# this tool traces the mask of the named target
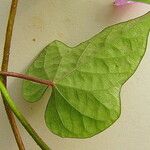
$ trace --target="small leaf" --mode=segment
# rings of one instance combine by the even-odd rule
[[[150,4],[150,0],[132,0],[130,1],[141,2],[145,3]]]
[[[117,6],[121,6],[127,4],[133,3],[133,1],[136,2],[141,2],[145,3],[150,4],[150,0],[115,0],[114,4]]]
[[[46,123],[49,129],[54,133],[62,137],[68,137],[85,138],[90,137],[101,132],[113,124],[120,116],[120,91],[122,86],[135,71],[137,68],[145,52],[150,28],[150,13],[147,13],[146,15],[126,22],[111,26],[105,29],[97,35],[75,47],[69,47],[59,41],[55,41],[46,47],[29,68],[27,72],[30,75],[52,81],[56,84],[52,89],[52,93],[46,109],[45,116]],[[44,93],[47,87],[29,81],[25,81],[23,87],[24,98],[29,101],[32,102],[39,100]]]

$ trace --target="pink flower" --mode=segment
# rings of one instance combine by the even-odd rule
[[[115,0],[114,4],[117,6],[121,6],[126,4],[133,3],[133,2],[126,0]]]

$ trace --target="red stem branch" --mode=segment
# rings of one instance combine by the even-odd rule
[[[54,85],[55,84],[51,81],[38,78],[31,76],[18,73],[12,72],[10,72],[0,71],[0,74],[4,76],[7,76],[19,78],[32,81],[38,83],[53,87]]]

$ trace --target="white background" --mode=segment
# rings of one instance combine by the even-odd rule
[[[102,30],[106,26],[133,18],[142,15],[150,10],[150,6],[142,4],[136,4],[119,8],[114,8],[112,5],[112,0],[19,0],[19,4],[16,19],[12,43],[11,50],[9,69],[11,71],[23,73],[26,67],[30,64],[33,59],[47,44],[56,39],[60,40],[69,45],[73,46],[92,37],[94,35]],[[48,99],[49,94],[45,95],[43,99],[37,103],[31,104],[24,101],[21,94],[22,80],[9,78],[9,90],[17,105],[35,129],[50,146],[54,150],[150,150],[150,48],[150,42],[144,58],[137,71],[124,86],[121,93],[122,109],[122,114],[118,121],[108,129],[92,138],[83,140],[75,139],[63,139],[52,134],[47,128],[44,122],[44,112]],[[0,150],[18,150],[6,116],[1,98],[0,99]],[[2,58],[3,45],[8,13],[11,0],[0,0],[0,62]],[[32,139],[19,123],[20,131],[22,136],[27,150],[40,150],[40,148],[36,145]]]

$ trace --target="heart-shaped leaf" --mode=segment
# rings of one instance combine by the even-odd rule
[[[68,137],[85,138],[90,137],[104,130],[113,124],[120,116],[120,91],[122,86],[135,71],[137,68],[145,52],[150,28],[150,13],[148,13],[141,17],[122,23],[108,27],[98,34],[87,41],[82,43],[75,47],[70,47],[58,41],[53,42],[45,48],[28,69],[27,74],[52,81],[56,84],[52,88],[52,92],[46,109],[45,118],[48,128],[54,133],[62,137]],[[43,95],[47,87],[30,81],[24,81],[23,88],[23,93],[24,97],[27,101],[32,102],[39,100]]]

